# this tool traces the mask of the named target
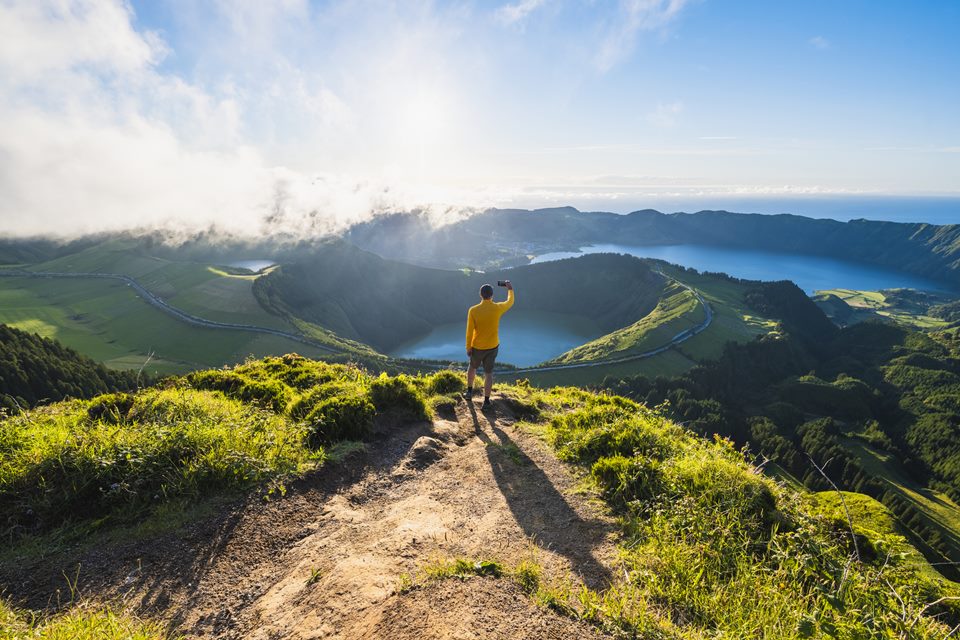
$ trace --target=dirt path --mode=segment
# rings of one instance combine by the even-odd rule
[[[445,580],[398,594],[401,574],[414,574],[430,561],[454,557],[493,558],[510,564],[535,555],[548,575],[559,577],[571,574],[594,588],[607,584],[616,553],[612,523],[588,499],[573,492],[574,479],[539,440],[515,428],[506,401],[496,400],[496,414],[486,415],[461,400],[454,419],[410,427],[369,449],[366,468],[355,478],[344,478],[332,486],[306,485],[275,504],[251,504],[219,523],[213,536],[200,531],[150,549],[137,547],[110,550],[105,570],[85,588],[117,596],[169,619],[173,628],[187,637],[333,639],[384,638],[576,638],[596,636],[594,629],[538,607],[508,579]]]

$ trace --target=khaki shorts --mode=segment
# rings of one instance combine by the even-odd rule
[[[471,368],[476,369],[483,367],[485,373],[492,373],[498,352],[499,345],[491,349],[478,349],[474,348],[470,357],[470,364]]]

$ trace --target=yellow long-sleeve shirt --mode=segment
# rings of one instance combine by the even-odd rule
[[[483,300],[478,304],[471,307],[468,312],[466,331],[466,349],[491,349],[499,345],[499,339],[498,330],[500,317],[513,306],[515,297],[513,290],[508,290],[508,299],[503,302],[493,302],[491,298]]]

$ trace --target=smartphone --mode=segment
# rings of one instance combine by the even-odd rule
[[[506,287],[506,281],[498,281],[497,284],[500,287]]]

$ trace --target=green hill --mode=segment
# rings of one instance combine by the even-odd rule
[[[112,371],[58,342],[0,324],[0,409],[15,413],[43,402],[58,401],[68,397],[87,398],[110,391],[129,390],[137,387],[136,373]]]
[[[671,339],[682,332],[698,326],[704,321],[705,311],[692,291],[675,282],[667,285],[656,307],[649,313],[636,322],[571,350],[543,364],[565,364],[621,358],[646,352],[669,343]]]

